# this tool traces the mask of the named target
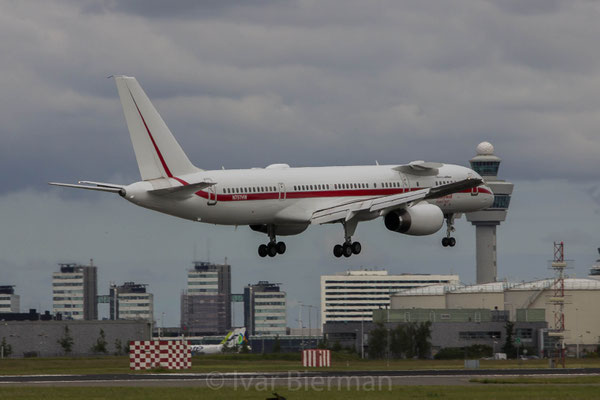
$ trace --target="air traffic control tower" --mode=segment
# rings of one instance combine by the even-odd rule
[[[507,212],[514,184],[498,179],[497,175],[501,159],[494,154],[494,147],[488,142],[482,142],[476,147],[477,155],[470,160],[471,168],[482,176],[486,183],[492,190],[494,194],[494,202],[490,208],[483,210],[466,214],[466,219],[476,227],[476,280],[477,284],[493,282],[497,281],[496,226],[506,219]]]

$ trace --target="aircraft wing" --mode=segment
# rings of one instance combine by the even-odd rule
[[[410,192],[393,195],[376,197],[368,199],[362,199],[316,211],[311,218],[311,224],[322,224],[341,221],[347,221],[355,217],[358,213],[365,212],[369,213],[389,209],[397,208],[408,203],[419,200],[424,199],[425,195],[429,192],[429,188]]]
[[[461,181],[451,183],[432,188],[430,189],[430,193],[424,199],[430,199],[437,198],[462,191],[471,189],[480,185],[483,183],[483,179],[473,178],[468,178]]]
[[[147,193],[159,196],[163,196],[171,198],[180,200],[191,197],[198,191],[217,184],[214,182],[210,182],[202,181],[204,182],[195,183],[183,186],[178,186],[160,189],[152,190]]]
[[[480,179],[466,179],[461,181],[439,186],[434,188],[427,188],[399,194],[357,200],[319,210],[313,213],[311,220],[311,224],[321,224],[344,221],[348,221],[360,213],[369,213],[378,212],[382,214],[392,210],[404,207],[413,202],[441,197],[464,190],[479,186],[483,181]]]

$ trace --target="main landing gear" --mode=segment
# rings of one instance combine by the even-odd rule
[[[356,241],[352,242],[351,236],[355,231],[357,225],[357,221],[351,220],[343,222],[345,242],[342,244],[336,244],[333,249],[334,256],[338,258],[342,256],[349,257],[353,254],[360,254],[362,247],[360,243]]]
[[[451,233],[455,231],[454,224],[454,214],[448,214],[446,215],[445,215],[447,227],[446,238],[445,236],[442,240],[442,246],[445,247],[454,247],[456,243],[456,239],[453,237],[451,237]]]
[[[286,246],[284,242],[281,241],[279,242],[276,241],[275,230],[273,225],[267,225],[267,232],[269,236],[269,243],[265,245],[266,244],[261,244],[258,248],[258,253],[260,257],[266,257],[267,255],[270,257],[274,257],[278,254],[284,254],[286,250]]]

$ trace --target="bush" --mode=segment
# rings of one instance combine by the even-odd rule
[[[439,351],[434,357],[434,359],[439,360],[466,359],[475,359],[492,356],[492,347],[485,345],[471,345],[473,346],[464,347],[444,348]]]

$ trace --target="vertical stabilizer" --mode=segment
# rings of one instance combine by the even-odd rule
[[[115,80],[135,153],[142,180],[175,177],[199,171],[190,161],[153,105],[135,78],[124,76],[116,76]]]

